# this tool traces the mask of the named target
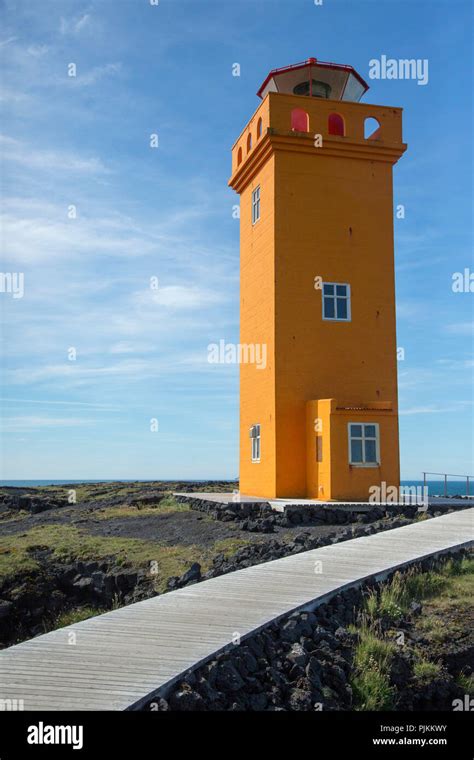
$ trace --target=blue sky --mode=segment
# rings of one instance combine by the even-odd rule
[[[464,474],[472,471],[472,292],[453,293],[452,274],[473,266],[471,258],[472,67],[472,3],[457,0],[421,2],[324,0],[320,7],[313,0],[207,1],[162,0],[154,7],[146,0],[3,0],[0,50],[4,72],[1,83],[3,176],[3,272],[24,272],[24,298],[1,292],[2,323],[3,478],[200,478],[237,476],[238,366],[208,364],[207,345],[221,339],[238,342],[238,223],[231,214],[237,198],[228,187],[231,146],[259,102],[254,94],[270,69],[313,57],[352,65],[367,79],[370,59],[381,57],[429,59],[429,82],[425,87],[412,80],[373,80],[364,101],[404,107],[404,138],[410,148],[394,170],[394,203],[405,205],[405,220],[395,220],[398,327],[398,344],[406,353],[399,366],[402,477],[418,478],[423,469]],[[149,148],[150,133],[159,135],[159,148]],[[242,76],[232,77],[232,64],[239,62]],[[67,77],[69,63],[76,64],[76,77]],[[150,288],[151,277],[159,278],[158,291]],[[77,218],[68,218],[69,206],[76,206]],[[150,431],[151,419],[158,419],[158,432]],[[76,361],[68,360],[68,349],[76,349]]]

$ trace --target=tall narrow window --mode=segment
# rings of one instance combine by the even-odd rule
[[[329,283],[324,282],[323,285],[323,320],[351,321],[350,284]]]
[[[322,436],[320,435],[316,437],[316,461],[318,462],[322,462],[323,460],[323,443]]]
[[[349,462],[351,465],[368,466],[378,466],[380,462],[379,427],[378,423],[349,423],[348,427],[349,441]]]
[[[260,218],[260,186],[257,186],[252,193],[252,224],[255,224]]]
[[[251,458],[252,462],[260,462],[261,437],[260,428],[260,424],[256,424],[251,426],[250,430],[251,448]]]

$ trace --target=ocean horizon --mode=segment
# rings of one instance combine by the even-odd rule
[[[52,485],[70,485],[112,483],[141,483],[164,482],[202,483],[216,481],[233,482],[233,479],[223,478],[189,479],[191,478],[172,478],[142,479],[138,478],[136,479],[59,479],[3,480],[0,481],[0,487],[32,488],[36,487]],[[447,482],[447,496],[466,495],[466,480],[456,480],[452,479]],[[427,480],[428,492],[430,496],[444,495],[445,484],[443,480]],[[408,479],[400,481],[402,487],[423,487],[423,480],[415,480]],[[474,496],[474,483],[470,482],[470,494]]]
[[[150,478],[120,479],[58,479],[4,480],[0,480],[0,487],[30,487],[50,485],[84,484],[119,483],[141,483],[164,482],[173,482],[202,483],[214,481],[215,482],[232,482],[234,479],[224,478],[205,478],[200,479],[180,478],[158,478],[154,479]]]

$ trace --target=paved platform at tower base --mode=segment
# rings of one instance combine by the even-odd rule
[[[297,498],[293,499],[287,498],[268,499],[234,492],[177,492],[173,495],[191,499],[197,499],[221,504],[236,503],[268,503],[276,511],[282,512],[294,506],[300,507],[304,505],[328,507],[349,508],[353,511],[365,512],[377,506],[406,506],[417,503],[408,499],[397,504],[373,501],[369,502],[326,501],[313,499]],[[463,498],[453,498],[433,496],[428,496],[428,506],[432,507],[439,506],[448,506],[455,507],[472,505],[474,501],[474,496]]]

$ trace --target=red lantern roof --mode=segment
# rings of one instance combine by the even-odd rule
[[[310,58],[306,61],[285,67],[275,69],[270,72],[256,94],[263,99],[270,92],[303,95],[358,102],[370,87],[352,66],[319,61],[315,58]]]

